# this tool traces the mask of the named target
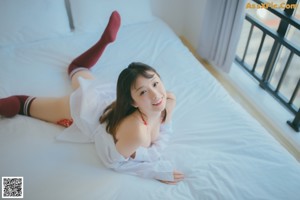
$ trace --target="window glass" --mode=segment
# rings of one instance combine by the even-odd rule
[[[272,4],[276,4],[280,6],[281,3],[287,3],[287,0],[269,0],[265,1],[271,4],[274,3]]]
[[[250,22],[249,22],[246,20],[244,20],[243,26],[241,34],[238,45],[236,54],[237,54],[240,59],[244,58],[243,57],[246,46],[247,41],[249,36],[251,26]]]
[[[293,45],[298,46],[296,47],[300,48],[300,31],[293,26],[290,26],[288,32],[286,36],[287,39],[293,43]]]
[[[267,35],[266,34],[265,39],[259,57],[255,71],[261,78],[263,73],[263,72],[265,68],[267,62],[274,42],[274,39],[271,37]]]
[[[286,65],[290,52],[287,48],[283,47],[282,47],[279,54],[277,61],[274,67],[270,81],[271,84],[274,89],[276,88],[278,84],[284,69],[284,68]]]
[[[299,66],[300,60],[299,56],[295,55],[294,55],[289,68],[285,77],[282,83],[282,85],[279,91],[284,96],[289,100],[291,97],[295,88],[300,77],[300,73]],[[294,102],[294,104],[299,105],[299,101],[300,99],[299,92],[297,97],[296,95],[296,98]]]
[[[299,20],[300,20],[300,2],[299,2],[295,12],[294,13],[294,17]]]
[[[288,102],[292,96],[295,90],[295,88],[300,78],[300,67],[299,69],[300,58],[298,55],[294,54],[285,75],[284,79],[282,79],[281,86],[279,90],[279,98]],[[281,19],[273,14],[265,8],[259,7],[262,4],[258,4],[250,0],[248,0],[246,6],[246,13],[258,20],[267,27],[276,32],[280,23]],[[291,50],[283,46],[282,45],[278,55],[275,59],[274,67],[270,78],[268,82],[271,90],[275,90],[285,69]],[[252,70],[261,41],[263,34],[261,30],[254,26],[250,40],[246,56],[244,61],[249,70]],[[265,69],[266,64],[270,56],[271,50],[275,41],[271,36],[266,35],[255,69],[255,76],[260,79]],[[242,60],[245,49],[251,28],[251,24],[248,20],[244,20],[244,23],[237,50],[237,55]],[[291,25],[287,28],[287,34],[285,35],[285,39],[291,42],[294,47],[300,49],[300,30]],[[286,0],[267,0],[266,2],[273,6],[277,5],[277,9],[285,9],[281,6],[289,6]],[[296,94],[293,104],[293,106],[298,111],[300,104],[300,89]],[[300,22],[300,1],[294,13],[294,19]]]
[[[245,61],[251,68],[251,70],[253,65],[254,67],[254,64],[259,47],[261,41],[262,35],[262,31],[256,27],[254,27],[251,39],[250,40],[250,41],[247,53],[245,60]]]
[[[266,9],[267,6],[272,7],[278,7],[278,9],[281,9],[280,6],[283,2],[283,4],[286,3],[286,0],[278,0],[270,1],[265,4],[258,4],[252,1],[253,0],[248,0],[246,6],[246,13],[250,15],[255,18],[268,27],[275,31],[277,31],[280,22],[280,18],[275,15]]]

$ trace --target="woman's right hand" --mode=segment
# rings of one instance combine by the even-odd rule
[[[160,180],[159,181],[166,184],[175,185],[179,182],[183,180],[184,179],[184,175],[183,173],[176,170],[175,169],[173,173],[174,181],[170,181]]]

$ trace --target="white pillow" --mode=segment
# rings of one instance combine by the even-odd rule
[[[107,23],[111,13],[116,10],[120,13],[121,17],[121,25],[124,26],[132,24],[144,22],[153,20],[153,16],[151,11],[150,0],[70,0],[71,10],[75,31],[91,32],[98,31],[104,29]]]
[[[1,0],[0,3],[0,46],[12,45],[17,44],[36,41],[46,39],[63,35],[68,34],[71,32],[69,21],[64,0]]]

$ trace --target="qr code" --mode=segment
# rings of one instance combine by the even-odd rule
[[[23,198],[23,177],[2,177],[2,198]]]

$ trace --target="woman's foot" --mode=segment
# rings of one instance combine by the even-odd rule
[[[108,23],[99,41],[95,44],[89,49],[79,56],[72,61],[68,68],[68,73],[71,78],[76,72],[77,72],[81,70],[88,69],[95,65],[101,56],[107,45],[115,41],[117,34],[121,24],[121,18],[118,12],[114,11],[111,15]]]
[[[19,113],[20,107],[19,99],[17,97],[13,96],[1,99],[0,100],[0,115],[6,117],[12,117]]]

